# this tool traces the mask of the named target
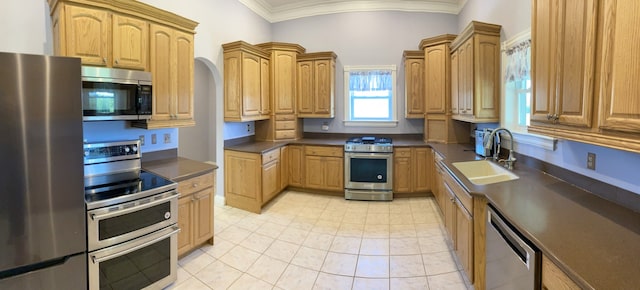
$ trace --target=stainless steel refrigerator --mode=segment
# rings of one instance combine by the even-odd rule
[[[85,206],[84,202],[82,115],[80,60],[73,58],[7,53],[0,53],[0,289],[87,289]]]

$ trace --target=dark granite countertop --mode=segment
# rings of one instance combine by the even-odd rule
[[[540,171],[516,162],[514,172],[520,179],[487,185],[475,185],[463,176],[451,163],[478,159],[469,145],[441,144],[429,144],[444,157],[444,164],[447,168],[469,192],[486,196],[488,200],[504,217],[549,258],[586,289],[638,289],[640,282],[640,214]]]
[[[219,166],[212,164],[193,160],[181,157],[173,157],[151,161],[146,161],[142,163],[143,169],[155,173],[171,180],[177,182],[210,172],[218,168]]]
[[[451,163],[456,162],[482,159],[474,153],[473,145],[465,144],[445,144],[427,143],[415,138],[402,139],[395,136],[393,145],[397,147],[420,146],[430,146],[443,156],[445,166],[471,194],[486,196],[489,202],[516,228],[548,257],[582,286],[587,289],[638,289],[640,280],[640,214],[622,206],[602,198],[539,170],[528,166],[521,162],[516,162],[514,172],[520,179],[487,185],[475,185],[463,176]],[[332,137],[330,138],[308,138],[286,142],[253,142],[225,147],[225,149],[256,153],[260,153],[289,144],[320,145],[342,146],[347,138]]]

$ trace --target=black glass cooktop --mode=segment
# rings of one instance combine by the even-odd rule
[[[153,173],[141,170],[138,178],[134,179],[124,180],[88,187],[85,188],[85,202],[90,203],[99,202],[131,195],[153,190],[159,188],[174,184],[175,183],[171,181]]]

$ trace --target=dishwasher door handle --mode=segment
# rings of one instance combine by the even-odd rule
[[[499,216],[496,215],[493,211],[489,210],[488,213],[488,219],[489,223],[492,227],[502,238],[509,246],[517,257],[526,265],[527,269],[532,269],[530,268],[532,265],[530,252],[526,250],[523,246],[528,247],[521,238],[518,237]],[[530,250],[533,252],[533,249]]]

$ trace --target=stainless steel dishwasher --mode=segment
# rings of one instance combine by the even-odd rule
[[[541,258],[540,251],[526,240],[510,225],[489,205],[488,209],[486,229],[486,289],[540,289],[540,264]]]

